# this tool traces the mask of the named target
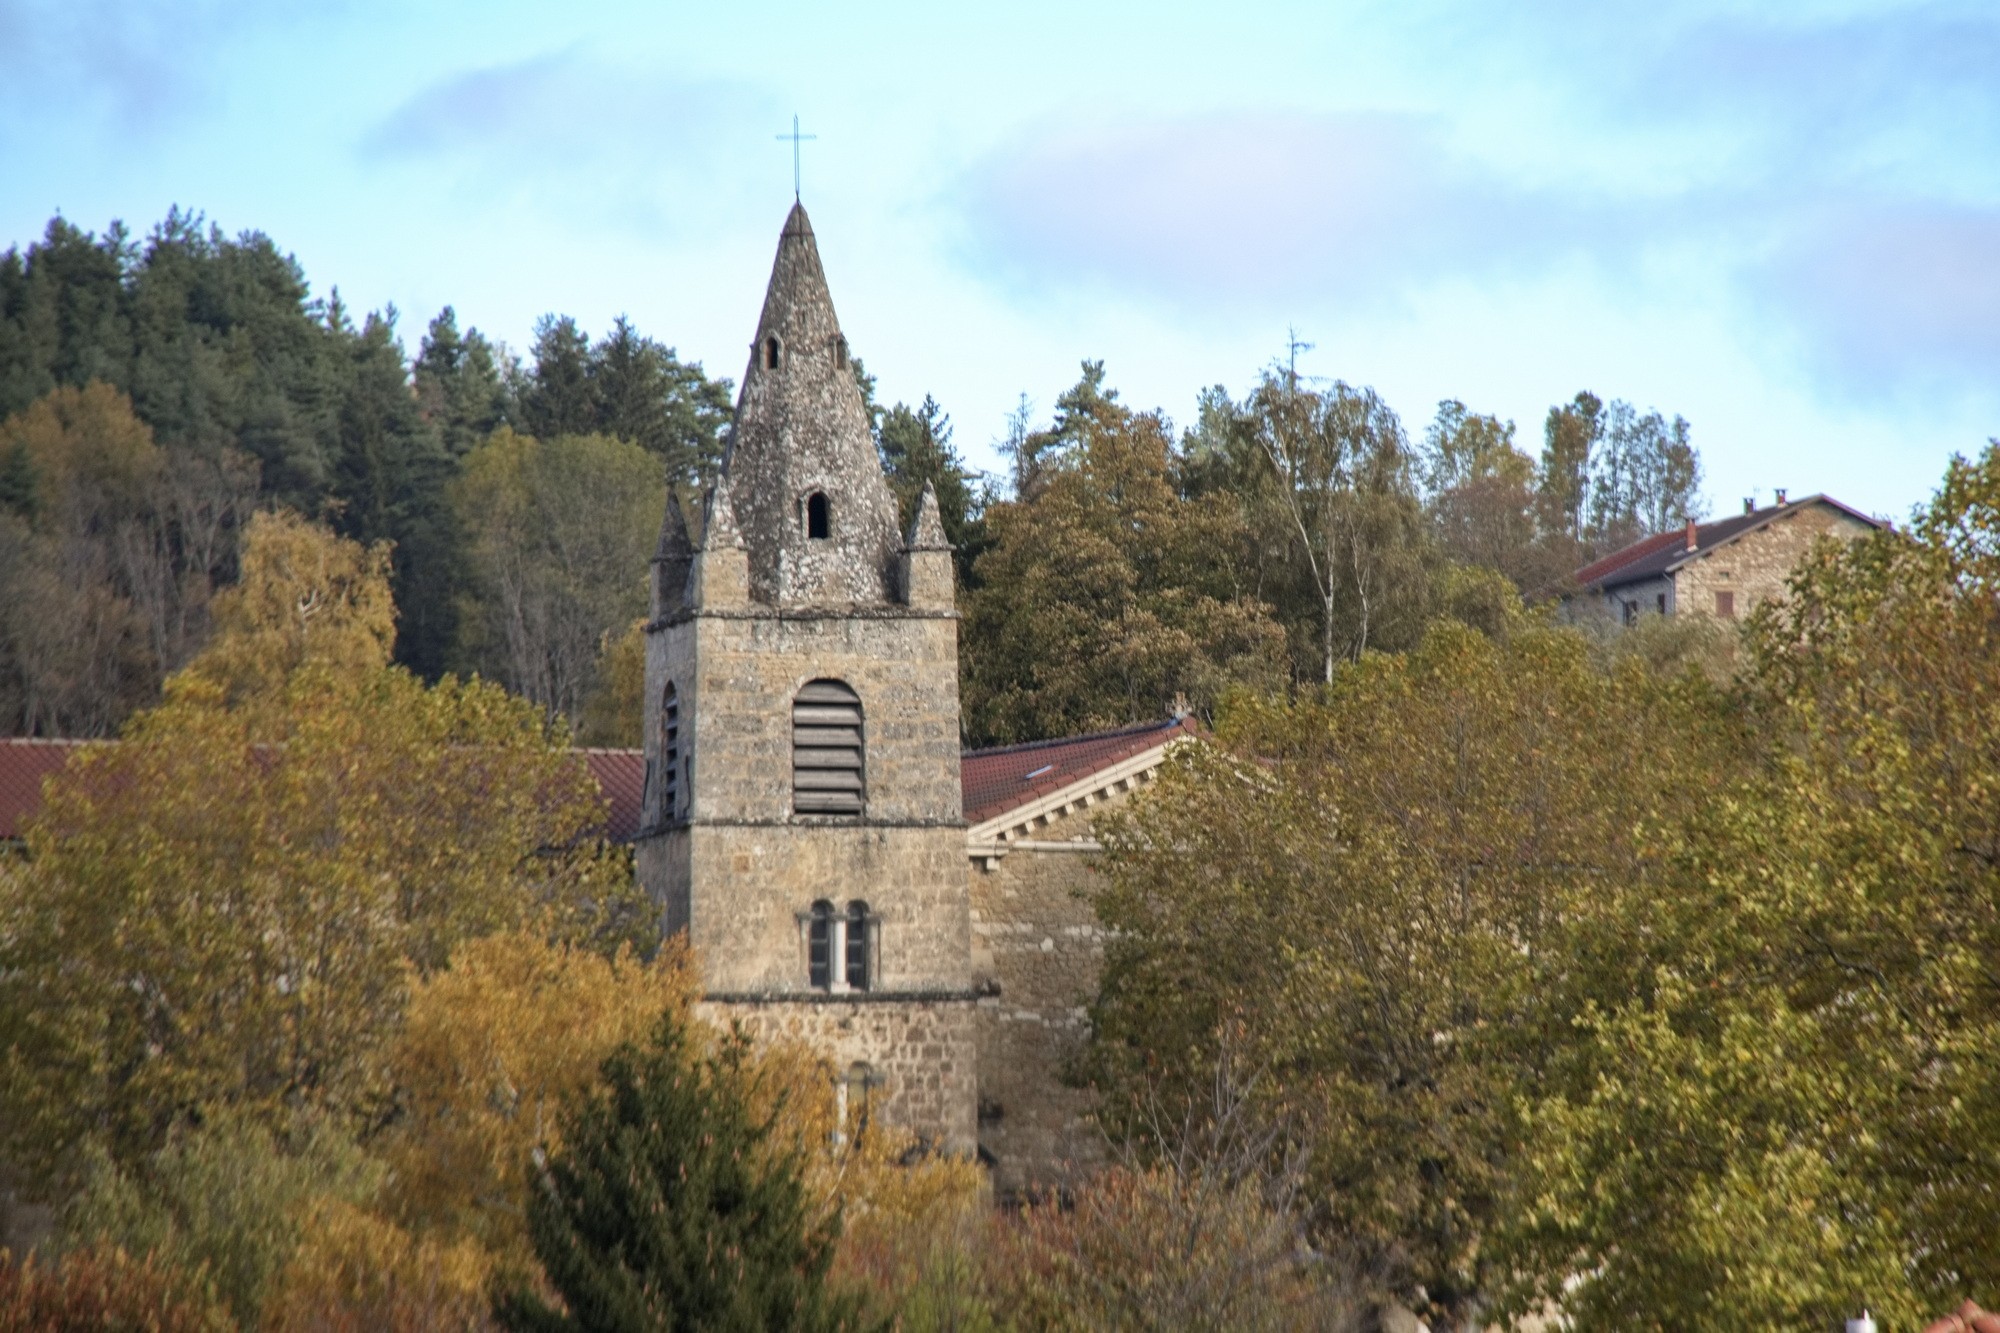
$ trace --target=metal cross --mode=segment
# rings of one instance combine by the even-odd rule
[[[799,117],[795,114],[791,133],[774,136],[781,141],[788,140],[792,142],[794,153],[794,171],[795,203],[800,200],[800,145],[802,141],[816,140],[817,134],[801,134]]]

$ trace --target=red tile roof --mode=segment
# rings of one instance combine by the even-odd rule
[[[589,769],[611,805],[605,834],[614,842],[627,842],[634,838],[639,828],[644,787],[645,763],[643,751],[635,749],[584,749],[582,753]]]
[[[45,778],[59,770],[71,755],[86,741],[10,738],[0,740],[0,841],[19,838],[22,824],[40,807],[42,784]]]
[[[1172,739],[1177,734],[1196,735],[1193,719],[1180,718],[1144,723],[1112,731],[964,753],[961,764],[964,817],[969,824],[980,824],[996,815],[1063,788]]]
[[[1812,505],[1825,504],[1858,521],[1879,528],[1885,524],[1826,495],[1815,495],[1780,506],[1772,506],[1714,521],[1696,525],[1696,545],[1692,553],[1687,548],[1685,526],[1644,538],[1576,571],[1572,578],[1578,587],[1586,589],[1610,588],[1659,577],[1694,553],[1709,550],[1741,534]]]
[[[1192,719],[1165,719],[1105,732],[964,753],[961,774],[965,818],[975,824],[1067,786],[1161,744],[1178,734],[1195,735]],[[17,839],[25,822],[39,809],[43,779],[60,769],[69,756],[88,741],[0,738],[0,840]],[[585,749],[580,752],[610,804],[606,833],[615,842],[631,841],[640,825],[645,765],[643,752],[635,749]]]

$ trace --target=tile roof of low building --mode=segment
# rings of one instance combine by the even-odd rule
[[[1815,495],[1783,505],[1775,505],[1695,526],[1695,545],[1689,549],[1685,526],[1643,538],[1576,571],[1571,578],[1580,589],[1597,591],[1657,578],[1671,572],[1691,557],[1711,550],[1783,516],[1817,504],[1826,504],[1871,527],[1885,526],[1879,521],[1825,495]]]
[[[1190,718],[1172,718],[1096,733],[963,753],[961,775],[965,819],[975,824],[1065,787],[1183,735],[1197,735],[1196,724]],[[74,740],[0,739],[0,841],[17,839],[29,818],[40,809],[42,783],[87,742]],[[610,805],[604,833],[615,842],[631,841],[640,827],[645,767],[643,750],[592,748],[579,751]]]
[[[961,774],[964,816],[968,824],[980,824],[1001,813],[1058,790],[1173,739],[1176,734],[1194,736],[1198,729],[1190,717],[1164,719],[1104,732],[967,752],[962,757]]]

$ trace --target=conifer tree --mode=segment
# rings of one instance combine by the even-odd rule
[[[774,1114],[753,1110],[747,1040],[735,1033],[709,1055],[697,1052],[683,1017],[669,1012],[644,1047],[623,1047],[604,1062],[602,1086],[565,1116],[562,1141],[529,1205],[529,1228],[534,1250],[568,1311],[555,1311],[529,1292],[504,1296],[497,1311],[503,1325],[517,1330],[572,1331],[843,1329],[862,1326],[857,1302],[830,1289],[827,1278],[839,1229],[838,1217],[818,1215],[803,1182],[803,1162],[774,1136]]]

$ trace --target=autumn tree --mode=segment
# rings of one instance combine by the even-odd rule
[[[503,429],[467,457],[451,491],[452,504],[469,543],[468,561],[480,599],[477,615],[467,620],[459,652],[463,660],[540,705],[549,716],[580,722],[584,704],[599,684],[599,663],[607,643],[646,610],[645,575],[667,494],[658,460],[637,445],[604,436],[558,436],[545,441]]]
[[[1699,676],[1662,681],[1629,662],[1615,675],[1596,670],[1579,635],[1525,628],[1502,641],[1444,622],[1407,656],[1372,655],[1339,667],[1325,696],[1290,703],[1238,701],[1218,720],[1214,743],[1183,748],[1145,799],[1098,822],[1108,883],[1096,905],[1109,934],[1091,1058],[1109,1115],[1144,1094],[1200,1100],[1222,1044],[1237,1034],[1239,1059],[1273,1071],[1261,1095],[1304,1157],[1315,1245],[1379,1276],[1389,1292],[1447,1322],[1472,1319],[1498,1294],[1492,1235],[1506,1214],[1523,1133],[1515,1109],[1567,1032],[1567,1016],[1544,1001],[1553,980],[1539,974],[1558,923],[1635,874],[1641,822],[1695,800],[1732,761],[1735,731],[1725,701]]]
[[[582,835],[603,817],[594,784],[534,706],[483,682],[424,684],[388,663],[380,555],[273,518],[253,529],[244,556],[244,593],[228,607],[216,652],[169,681],[164,702],[128,721],[117,743],[84,751],[47,788],[43,811],[26,833],[28,859],[0,875],[0,1099],[7,1157],[45,1186],[69,1168],[84,1141],[95,1141],[118,1162],[133,1162],[219,1107],[274,1125],[305,1107],[356,1123],[380,1112],[385,1089],[382,1043],[402,1015],[411,976],[443,965],[458,943],[554,907],[608,906],[612,893]],[[288,672],[264,672],[251,658],[260,651],[297,657]]]
[[[255,475],[238,455],[212,461],[182,449],[162,450],[123,394],[100,382],[81,388],[57,388],[0,424],[0,473],[9,499],[0,504],[0,694],[12,730],[44,735],[95,736],[109,733],[132,709],[151,701],[164,674],[184,664],[208,630],[209,601],[215,586],[235,571],[236,531],[254,497]]]
[[[1523,594],[1532,594],[1571,568],[1565,559],[1553,559],[1540,537],[1535,516],[1535,462],[1515,444],[1515,423],[1473,412],[1455,399],[1439,403],[1436,416],[1424,434],[1420,467],[1427,515],[1441,551],[1452,560],[1497,570],[1508,577]]]
[[[1820,546],[1795,572],[1787,600],[1760,609],[1749,634],[1749,681],[1768,749],[1764,763],[1685,817],[1652,829],[1653,871],[1578,919],[1564,952],[1618,963],[1590,992],[1569,1061],[1552,1068],[1532,1112],[1536,1132],[1515,1264],[1541,1280],[1519,1303],[1550,1299],[1582,1326],[1739,1329],[1813,1326],[1867,1305],[1904,1327],[2000,1283],[2000,1249],[1984,1219],[2000,1142],[1995,1077],[2000,1021],[1989,961],[2000,946],[2000,686],[1991,667],[2000,651],[2000,445],[1975,462],[1958,460],[1909,531]]]
[[[1027,445],[1026,486],[1019,498],[987,509],[991,545],[974,568],[978,586],[966,599],[961,671],[967,735],[976,743],[1005,742],[1106,727],[1162,716],[1180,695],[1206,709],[1232,687],[1271,688],[1283,681],[1283,635],[1245,585],[1240,522],[1234,503],[1221,495],[1184,501],[1174,485],[1172,440],[1158,414],[1133,412],[1104,387],[1102,365],[1088,362],[1081,382],[1059,400],[1055,425]]]

